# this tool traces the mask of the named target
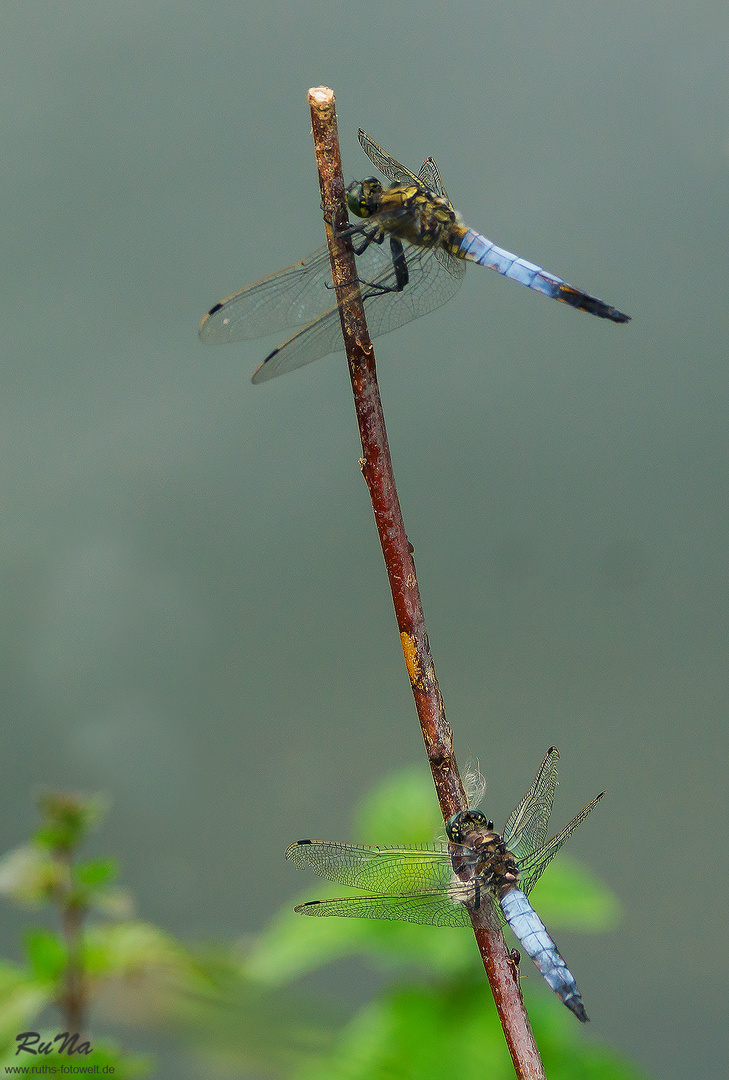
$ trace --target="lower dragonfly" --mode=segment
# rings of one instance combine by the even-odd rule
[[[428,157],[417,176],[390,156],[360,129],[357,136],[366,155],[392,183],[386,188],[374,177],[351,184],[347,190],[348,210],[363,221],[343,231],[352,238],[360,287],[371,336],[382,335],[440,306],[453,296],[463,280],[466,261],[473,261],[569,305],[618,323],[628,322],[630,317],[539,267],[499,247],[462,223],[448,198],[435,162]],[[255,339],[276,331],[302,327],[281,346],[268,355],[252,377],[256,384],[290,371],[343,348],[338,307],[347,301],[347,289],[338,306],[332,288],[328,249],[324,246],[301,262],[254,283],[214,305],[200,323],[199,336],[204,343],[217,344]]]
[[[589,1020],[576,982],[527,896],[559,849],[605,794],[598,795],[550,841],[544,844],[557,781],[558,750],[550,747],[528,792],[509,816],[501,835],[480,810],[458,812],[445,824],[449,843],[437,842],[409,847],[377,847],[305,839],[291,845],[285,855],[299,868],[309,867],[326,879],[370,891],[371,895],[312,901],[297,906],[294,911],[311,916],[335,916],[387,919],[442,926],[473,926],[493,929],[507,923],[552,990],[582,1023]]]

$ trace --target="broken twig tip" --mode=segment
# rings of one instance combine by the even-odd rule
[[[320,109],[328,107],[332,105],[334,100],[334,93],[330,88],[323,86],[310,88],[308,95],[310,106],[319,108]]]

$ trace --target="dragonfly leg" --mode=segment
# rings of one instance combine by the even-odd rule
[[[337,227],[334,220],[334,213],[326,208],[323,203],[320,203],[320,208],[322,212],[325,223],[331,227],[336,236],[340,236],[345,235],[351,226],[348,221],[344,229],[340,231]]]
[[[385,233],[382,229],[375,230],[367,229],[367,226],[351,226],[349,229],[339,233],[340,236],[350,238],[355,255],[361,255],[373,242],[380,245],[384,242],[385,237]],[[358,234],[362,235],[362,242],[358,244],[351,238]]]
[[[324,214],[325,219],[332,228],[335,236],[339,238],[351,238],[357,234],[363,237],[362,243],[358,246],[353,242],[353,247],[355,254],[360,255],[373,242],[382,245],[386,234],[384,229],[375,226],[370,222],[362,222],[358,224],[348,223],[344,229],[336,229],[331,215]]]
[[[516,984],[519,985],[520,977],[519,968],[521,957],[521,955],[518,949],[514,948],[514,949],[509,950],[507,960],[512,973],[513,978]]]
[[[364,222],[354,225],[349,222],[344,228],[340,229],[335,225],[333,214],[327,211],[322,203],[321,207],[325,223],[331,227],[336,238],[350,238],[357,234],[363,235],[364,239],[359,249],[353,242],[353,251],[359,256],[373,241],[379,244],[383,242],[385,234],[383,229],[373,229],[371,223]]]
[[[395,278],[395,284],[389,285],[379,282],[360,281],[360,285],[365,285],[372,291],[367,295],[371,296],[389,293],[402,292],[409,282],[409,271],[402,243],[397,237],[390,236],[390,248]]]
[[[396,237],[390,235],[390,249],[395,279],[395,283],[391,285],[380,282],[374,282],[359,278],[355,279],[358,284],[370,290],[365,298],[392,293],[402,292],[409,282],[409,272],[402,242]],[[385,234],[380,230],[380,235],[365,235],[365,240],[359,249],[353,245],[354,250],[356,255],[360,255],[371,242],[382,244]],[[333,285],[325,282],[325,288],[332,289]],[[342,284],[349,285],[356,283],[353,281]]]

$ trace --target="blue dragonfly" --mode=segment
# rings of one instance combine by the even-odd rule
[[[285,855],[299,868],[310,868],[324,878],[368,891],[369,895],[311,901],[297,906],[294,911],[309,916],[333,916],[384,919],[443,926],[476,926],[493,929],[507,923],[552,990],[582,1023],[588,1020],[581,995],[573,976],[527,896],[562,845],[604,796],[600,793],[549,842],[545,841],[557,780],[558,750],[550,747],[528,792],[509,816],[501,835],[481,811],[473,809],[455,814],[446,824],[447,841],[404,847],[378,847],[305,839],[291,845]]]
[[[417,176],[389,155],[360,129],[357,136],[366,155],[391,182],[386,188],[374,176],[350,185],[346,192],[349,211],[361,221],[344,231],[352,238],[359,283],[371,336],[382,335],[440,306],[453,296],[463,280],[466,261],[475,262],[566,304],[617,323],[629,322],[629,316],[539,267],[499,247],[463,224],[448,198],[435,162],[427,158]],[[204,343],[217,344],[253,339],[278,331],[302,327],[268,356],[252,376],[256,384],[343,349],[339,312],[332,286],[328,250],[324,246],[301,262],[254,283],[214,305],[200,323],[199,336]]]

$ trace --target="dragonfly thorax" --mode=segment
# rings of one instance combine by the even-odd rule
[[[418,184],[402,184],[394,183],[385,188],[374,176],[358,182],[353,182],[347,189],[347,204],[351,213],[358,217],[367,219],[375,218],[380,229],[416,246],[428,247],[440,244],[453,253],[457,254],[466,231],[459,218],[447,199],[437,195]]]
[[[502,836],[494,830],[493,822],[489,821],[481,811],[473,810],[457,813],[446,823],[446,832],[451,843],[458,846],[460,850],[452,851],[453,869],[462,880],[477,879],[482,887],[491,889],[499,896],[517,884],[519,872],[515,858],[507,848]]]

